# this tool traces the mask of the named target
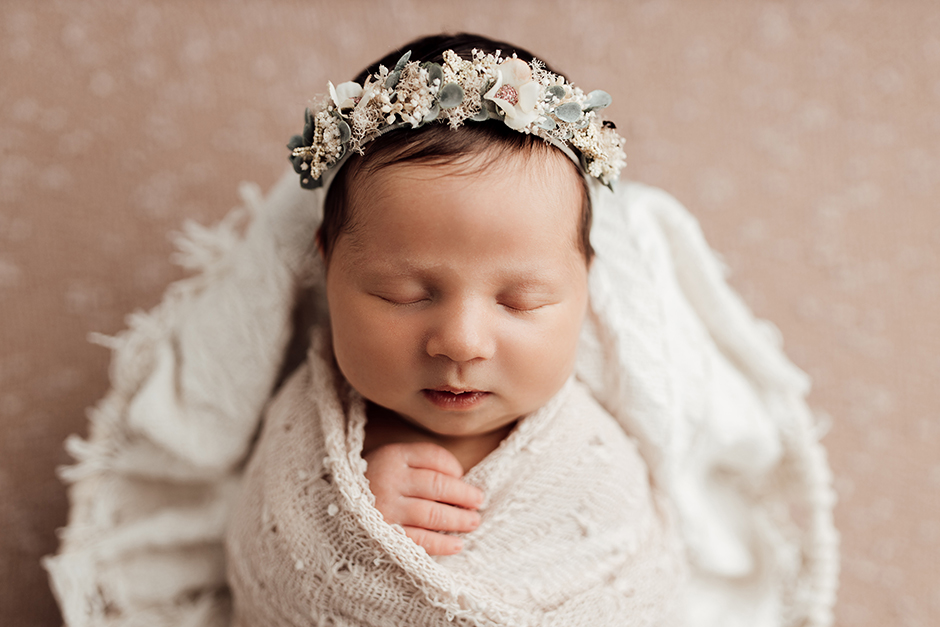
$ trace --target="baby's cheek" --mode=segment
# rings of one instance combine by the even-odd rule
[[[519,382],[525,387],[532,402],[539,406],[551,398],[564,384],[573,370],[580,328],[576,320],[567,315],[542,328],[538,332],[517,337],[519,341],[513,353],[513,369],[517,374]]]
[[[381,316],[360,310],[334,323],[334,353],[343,374],[358,391],[368,398],[373,394],[381,393],[381,389],[394,385],[408,360],[409,350],[402,325]]]

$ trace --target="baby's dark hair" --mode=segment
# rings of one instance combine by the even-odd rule
[[[316,237],[325,259],[328,263],[338,237],[355,226],[349,209],[351,184],[360,176],[369,176],[391,165],[403,163],[443,165],[457,163],[475,154],[536,156],[550,154],[555,148],[537,136],[519,132],[504,125],[490,122],[468,122],[456,130],[444,123],[429,123],[417,130],[400,129],[389,132],[367,144],[362,155],[353,155],[340,168],[330,186],[324,204],[324,218]],[[452,50],[462,58],[470,59],[473,48],[488,53],[501,52],[504,58],[513,55],[529,63],[535,55],[517,46],[476,35],[461,33],[453,35],[434,35],[415,40],[390,53],[361,72],[353,81],[361,84],[382,65],[391,69],[405,52],[411,50],[411,61],[442,63],[445,50]],[[589,239],[592,217],[590,195],[580,169],[574,162],[566,159],[581,183],[582,199],[577,243],[587,262],[592,260],[594,252]],[[478,171],[485,169],[498,160],[486,159],[473,162]],[[555,70],[546,65],[546,69],[557,74]]]

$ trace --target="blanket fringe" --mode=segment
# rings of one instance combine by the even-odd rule
[[[185,625],[195,627],[227,624],[228,602],[217,590],[219,583],[191,598],[174,599],[159,607],[118,607],[107,599],[100,579],[103,567],[131,553],[185,545],[220,544],[235,488],[232,479],[220,481],[226,474],[195,467],[144,438],[127,423],[130,403],[153,372],[159,348],[172,336],[186,304],[199,297],[207,286],[221,279],[230,270],[234,257],[245,244],[246,224],[263,216],[265,201],[257,185],[245,184],[239,189],[245,207],[235,208],[211,228],[188,220],[172,240],[176,248],[172,261],[194,274],[169,285],[160,304],[148,312],[136,311],[125,317],[127,328],[112,336],[90,333],[88,340],[113,352],[109,373],[111,387],[106,396],[88,411],[89,437],[69,436],[64,446],[75,463],[57,468],[58,477],[68,484],[71,504],[69,526],[59,531],[62,544],[59,554],[43,560],[66,624],[72,627],[164,627]],[[208,506],[203,501],[188,509],[171,508],[132,522],[122,521],[120,494],[115,481],[137,481],[158,478],[178,484],[197,483],[220,486]]]

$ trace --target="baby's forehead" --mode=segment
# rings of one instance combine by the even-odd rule
[[[457,259],[466,264],[481,262],[488,258],[504,259],[512,267],[524,268],[537,263],[554,264],[557,256],[580,255],[578,240],[582,195],[578,177],[552,160],[516,157],[495,163],[395,164],[374,173],[368,182],[352,194],[352,214],[347,235],[347,251],[366,256],[361,262],[378,257],[394,258],[396,262],[432,268],[438,259]]]
[[[403,186],[411,187],[415,194],[445,186],[451,193],[502,204],[513,202],[510,196],[513,189],[523,185],[528,189],[534,201],[563,202],[577,196],[579,201],[586,192],[582,173],[562,151],[544,144],[540,150],[507,150],[496,147],[460,155],[453,158],[428,160],[408,160],[384,163],[377,167],[359,168],[350,182],[349,209],[367,212],[378,210],[395,194],[400,194]],[[492,198],[486,192],[494,188],[501,189],[506,199]],[[581,208],[579,203],[567,203],[575,212]],[[539,215],[533,212],[532,219],[537,220]],[[446,204],[441,206],[442,213],[447,208]]]
[[[408,162],[392,164],[376,172],[358,189],[352,189],[352,209],[365,218],[380,216],[392,206],[406,206],[424,203],[435,203],[433,211],[415,213],[414,218],[419,217],[431,222],[451,218],[456,208],[467,206],[476,207],[480,216],[485,216],[493,226],[505,229],[519,228],[528,225],[534,227],[548,220],[577,215],[582,207],[582,189],[579,175],[565,165],[564,156],[547,158],[543,155],[512,154],[488,161],[485,154],[472,156],[458,162],[446,163],[426,163]]]

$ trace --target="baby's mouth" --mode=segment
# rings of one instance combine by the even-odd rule
[[[423,395],[435,406],[442,409],[461,410],[470,409],[482,403],[490,394],[489,392],[472,389],[460,389],[447,386],[443,386],[435,389],[426,389],[422,390]]]

